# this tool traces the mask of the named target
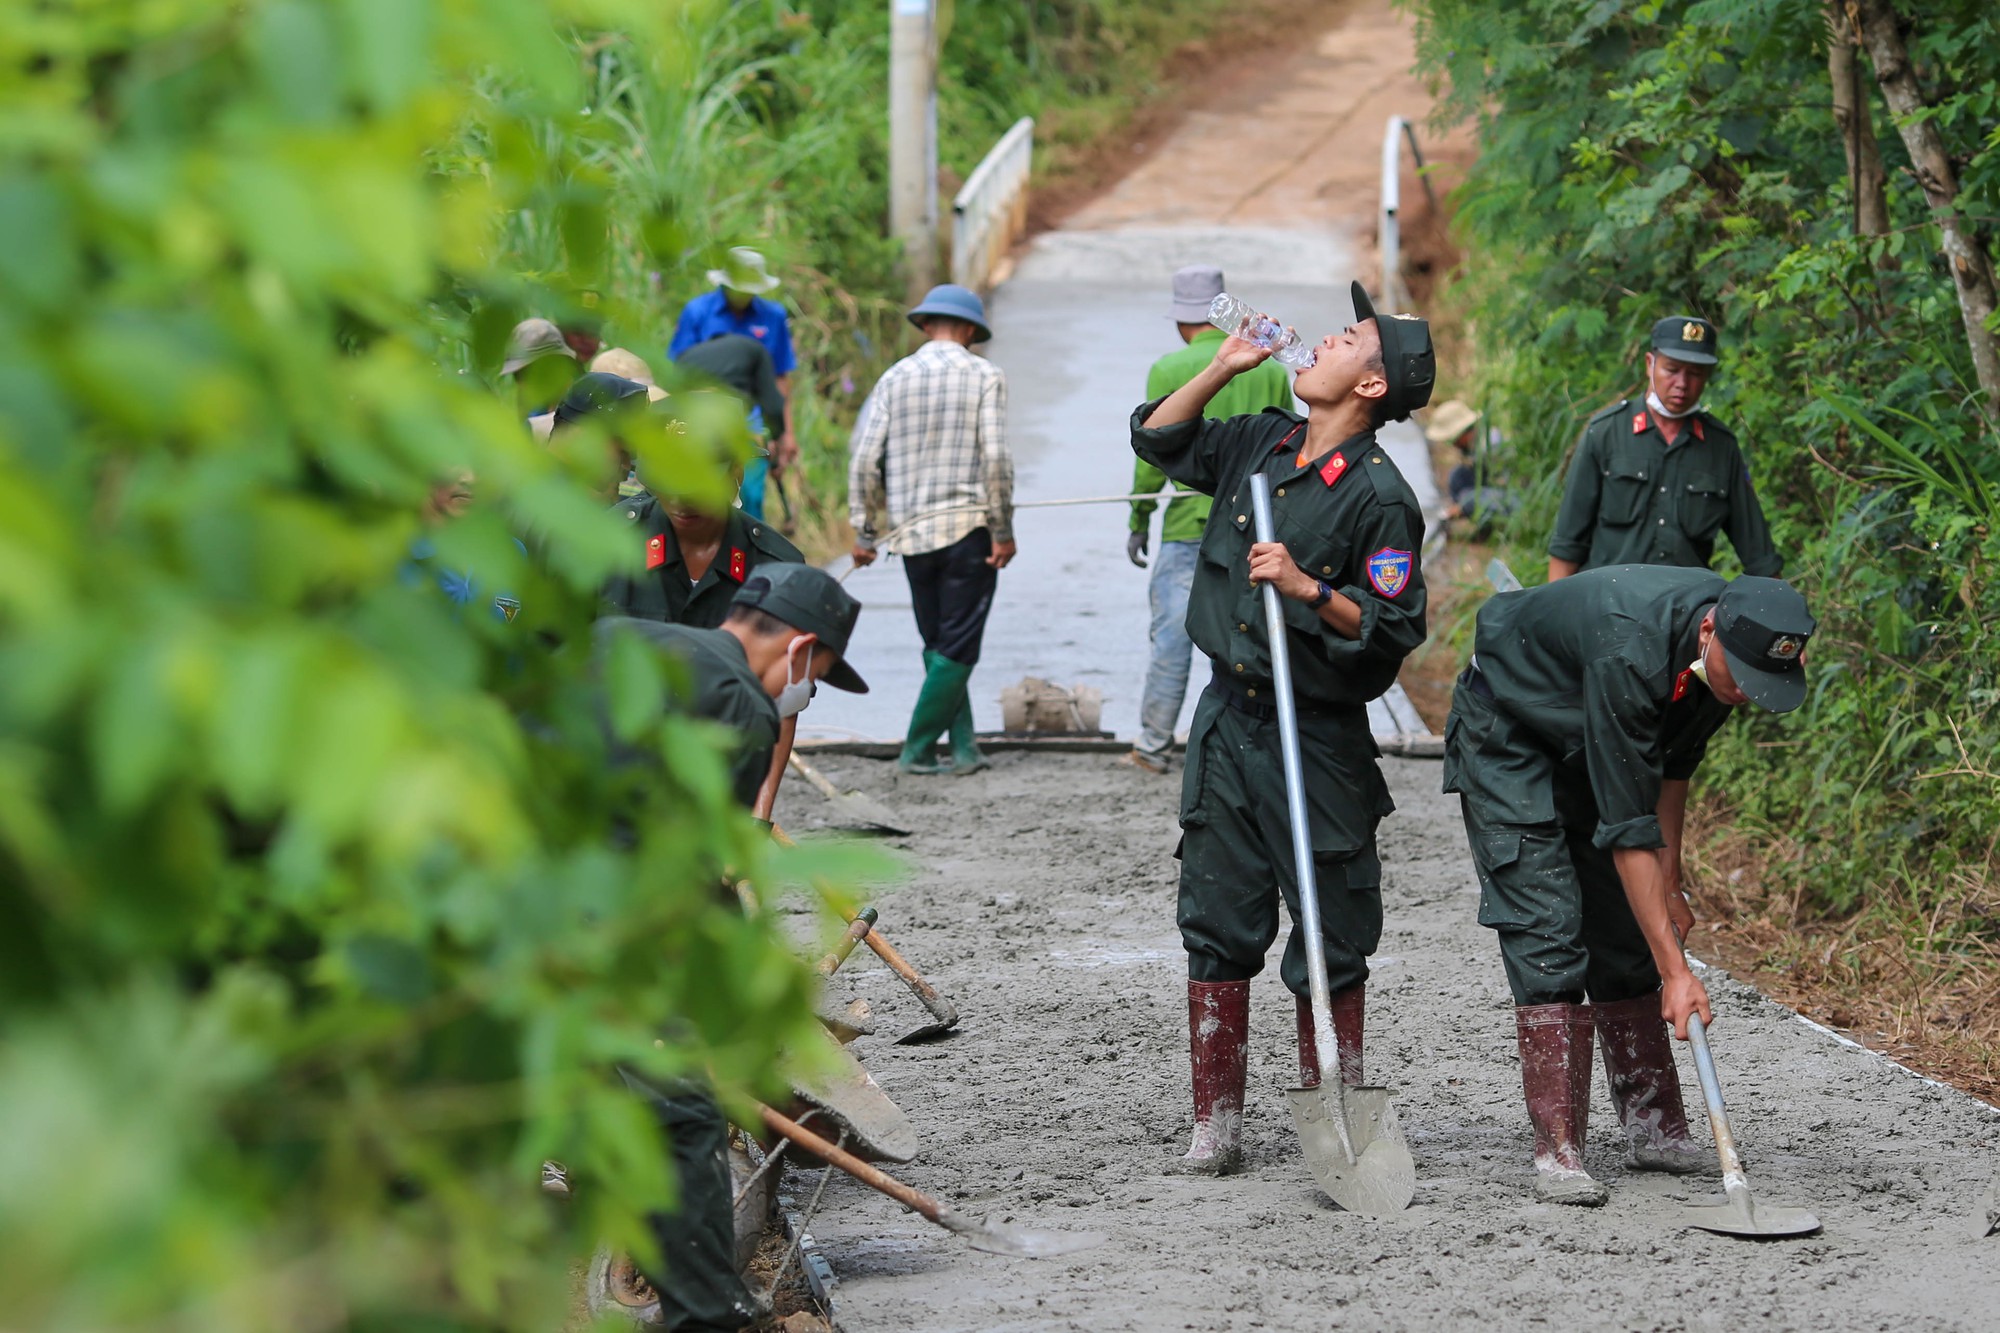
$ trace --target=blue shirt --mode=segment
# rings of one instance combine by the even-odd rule
[[[797,364],[789,333],[787,313],[782,305],[762,297],[752,297],[748,308],[740,312],[730,307],[724,291],[719,288],[695,297],[682,310],[668,351],[669,359],[677,361],[688,348],[705,342],[719,333],[736,333],[754,338],[770,352],[775,373],[781,377],[791,374]]]

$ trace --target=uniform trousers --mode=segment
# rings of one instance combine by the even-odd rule
[[[1457,791],[1481,890],[1478,921],[1497,932],[1509,985],[1516,1005],[1617,1001],[1651,993],[1662,984],[1648,944],[1630,908],[1610,850],[1592,841],[1601,816],[1585,770],[1548,752],[1539,738],[1467,682],[1470,673],[1457,684],[1447,725],[1445,791]]]
[[[984,630],[997,587],[998,570],[985,563],[993,549],[990,530],[982,526],[950,546],[904,557],[905,574],[911,591],[914,614],[925,649],[966,667],[978,665]]]
[[[755,1319],[755,1305],[736,1268],[733,1190],[726,1154],[728,1125],[719,1107],[703,1088],[682,1084],[665,1093],[621,1069],[627,1084],[649,1102],[669,1139],[678,1195],[673,1209],[647,1218],[663,1257],[664,1271],[647,1273],[660,1297],[664,1326],[692,1333],[730,1333]]]
[[[1280,970],[1285,985],[1296,995],[1308,994],[1305,948],[1298,926],[1299,890],[1275,711],[1268,687],[1241,687],[1215,678],[1203,692],[1191,726],[1180,819],[1183,831],[1178,915],[1191,981],[1214,982],[1248,979],[1257,975],[1278,932],[1280,900],[1293,922]],[[1365,981],[1382,928],[1381,877],[1375,834],[1380,818],[1394,808],[1376,762],[1378,753],[1362,706],[1301,712],[1300,736],[1320,917],[1331,989],[1338,991]]]

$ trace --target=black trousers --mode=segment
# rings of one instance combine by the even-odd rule
[[[917,624],[925,649],[966,667],[977,665],[985,628],[997,586],[997,570],[985,563],[993,549],[990,530],[981,527],[948,547],[903,558]]]
[[[686,1333],[730,1333],[755,1319],[755,1304],[736,1270],[733,1192],[726,1156],[728,1125],[720,1109],[702,1088],[684,1083],[665,1093],[621,1069],[625,1082],[651,1104],[659,1123],[669,1138],[678,1191],[675,1209],[651,1214],[648,1219],[660,1248],[666,1270],[645,1274],[659,1294],[665,1326]]]

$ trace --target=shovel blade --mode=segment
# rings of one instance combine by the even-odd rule
[[[1740,1193],[1732,1193],[1723,1205],[1691,1208],[1684,1213],[1685,1225],[1719,1234],[1774,1238],[1808,1235],[1819,1231],[1822,1227],[1816,1216],[1804,1209],[1756,1204],[1746,1189]]]
[[[1055,1257],[1095,1247],[1107,1240],[1103,1234],[1094,1232],[1064,1232],[1021,1227],[989,1220],[975,1220],[947,1209],[941,1212],[937,1220],[940,1225],[964,1238],[971,1248],[1008,1257],[1033,1258]]]
[[[1391,1216],[1407,1208],[1415,1191],[1415,1168],[1386,1087],[1340,1088],[1325,1086],[1287,1089],[1287,1097],[1307,1161],[1320,1188],[1344,1210],[1371,1217]],[[1342,1143],[1339,1129],[1343,1109],[1354,1156],[1351,1161]]]
[[[894,1044],[911,1045],[929,1043],[954,1034],[955,1023],[931,1023],[914,1030],[896,1039]]]

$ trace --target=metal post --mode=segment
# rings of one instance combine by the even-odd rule
[[[920,297],[936,280],[938,216],[937,199],[936,98],[933,0],[890,0],[891,48],[889,103],[890,133],[890,235],[902,244],[905,281],[912,302]]]
[[[1401,307],[1397,294],[1400,283],[1399,209],[1400,205],[1400,167],[1398,138],[1404,123],[1400,115],[1388,118],[1382,145],[1381,162],[1381,210],[1379,224],[1379,247],[1382,263],[1381,295],[1384,309],[1396,309]]]

